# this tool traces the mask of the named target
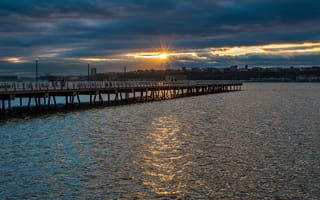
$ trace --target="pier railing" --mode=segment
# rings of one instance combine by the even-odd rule
[[[177,86],[196,86],[200,85],[225,84],[237,84],[241,81],[227,80],[185,80],[183,81],[52,81],[30,82],[0,82],[0,92],[25,91],[36,91],[61,90],[90,89],[127,88],[137,88],[154,87]]]
[[[90,106],[95,105],[101,105],[126,104],[132,102],[140,102],[164,100],[168,99],[209,94],[236,91],[241,90],[242,83],[238,81],[215,81],[193,80],[191,81],[105,81],[68,81],[24,82],[0,82],[0,100],[1,114],[11,113],[12,108],[18,109],[20,114],[20,109],[26,109],[26,113],[30,111],[33,106],[38,111],[45,107],[48,109],[57,108],[59,103],[61,107],[61,98],[66,100],[62,103],[66,109],[69,106],[79,106],[87,102]],[[31,103],[33,100],[34,104]]]

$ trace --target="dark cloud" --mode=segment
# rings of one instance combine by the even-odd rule
[[[315,41],[320,41],[319,30],[320,14],[318,10],[320,6],[320,1],[308,0],[281,0],[277,1],[269,0],[218,0],[214,1],[206,0],[193,1],[189,0],[180,1],[172,0],[139,0],[106,1],[102,0],[54,0],[50,1],[36,0],[0,0],[0,60],[4,60],[9,57],[19,57],[31,60],[40,56],[54,59],[63,58],[72,58],[108,56],[113,56],[127,52],[156,49],[163,45],[175,50],[185,50],[196,49],[200,51],[205,48],[294,42]],[[212,65],[213,61],[184,59],[191,65],[195,64],[203,66]],[[242,58],[241,62],[246,62],[255,64],[262,63],[261,58],[253,57]],[[230,58],[219,58],[221,66],[236,62]],[[311,56],[313,60],[295,59],[317,64],[318,60]],[[6,68],[10,66],[0,62],[0,68]],[[264,58],[272,61],[271,57],[261,56]],[[289,60],[288,62],[297,63]]]

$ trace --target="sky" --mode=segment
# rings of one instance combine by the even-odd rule
[[[320,62],[320,1],[311,0],[179,0],[61,0],[0,0],[0,75],[14,74],[21,76],[33,76],[35,67],[35,60],[39,60],[39,68],[40,76],[49,73],[55,75],[83,75],[87,73],[87,65],[97,68],[97,72],[122,71],[125,66],[127,70],[148,69],[180,69],[184,67],[220,68],[234,65],[254,67],[287,67],[294,66],[299,67],[318,66]]]

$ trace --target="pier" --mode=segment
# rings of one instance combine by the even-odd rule
[[[239,81],[174,81],[170,82],[160,81],[63,81],[41,82],[12,82],[0,83],[0,111],[2,115],[10,114],[13,110],[18,111],[22,111],[41,110],[45,109],[54,110],[59,106],[64,108],[73,107],[79,107],[82,105],[88,105],[92,106],[104,105],[104,106],[121,104],[145,102],[163,100],[184,97],[217,93],[237,91],[241,90],[242,83]],[[59,97],[59,103],[57,100]]]

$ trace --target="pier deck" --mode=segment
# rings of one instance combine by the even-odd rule
[[[43,106],[52,109],[56,108],[57,104],[69,107],[81,106],[81,104],[98,105],[111,105],[119,103],[126,103],[152,101],[169,99],[190,96],[236,91],[241,90],[242,83],[238,81],[176,81],[172,82],[156,81],[71,81],[65,82],[62,81],[58,82],[12,82],[0,83],[0,110],[3,115],[11,112],[12,108],[18,109],[21,108],[28,109],[35,108],[40,110]],[[80,96],[86,96],[88,100],[85,102],[81,100]],[[57,102],[56,97],[62,97],[66,100]],[[12,101],[19,99],[19,103],[13,105]]]

